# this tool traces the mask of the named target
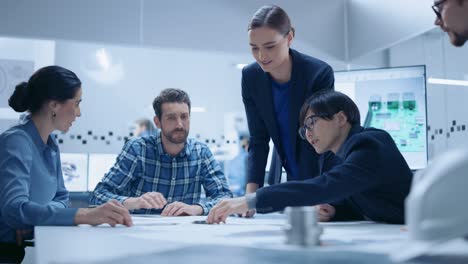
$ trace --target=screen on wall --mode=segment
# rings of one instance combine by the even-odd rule
[[[88,155],[86,154],[64,153],[60,154],[62,173],[63,177],[65,186],[68,191],[73,192],[87,192],[88,162]]]
[[[90,153],[89,156],[88,191],[93,192],[97,184],[101,181],[105,174],[109,172],[109,171],[116,162],[117,154],[106,154]]]
[[[385,130],[390,134],[412,170],[425,168],[427,164],[427,126],[425,66],[412,66],[410,67],[387,68],[379,69],[335,72],[335,89],[344,93],[354,100],[360,110],[361,118],[361,125],[365,127],[372,127]]]

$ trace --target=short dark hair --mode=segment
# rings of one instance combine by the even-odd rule
[[[165,103],[183,103],[187,104],[189,109],[189,114],[191,110],[191,102],[189,97],[187,93],[184,91],[180,89],[172,88],[168,88],[166,89],[165,89],[154,99],[153,104],[153,108],[157,117],[161,119],[162,113],[162,104]]]
[[[150,119],[144,118],[140,118],[142,119],[138,119],[134,122],[139,126],[140,126],[144,127],[147,131],[151,132],[155,131],[155,128],[152,121]]]
[[[283,9],[278,6],[274,5],[267,5],[269,6],[264,6],[257,10],[251,19],[248,26],[248,30],[252,30],[258,28],[266,26],[277,31],[283,35],[287,35],[290,31],[295,35],[295,29],[291,26],[291,22],[289,17],[287,13]]]
[[[14,91],[8,101],[9,102],[9,106],[17,112],[23,112],[28,111],[32,114],[38,112],[45,103],[52,100],[58,101],[62,103],[75,97],[76,93],[81,87],[81,81],[74,72],[59,66],[47,66],[38,70],[29,78],[28,82],[22,82],[16,86]]]
[[[340,92],[331,90],[322,90],[314,94],[305,101],[300,112],[300,121],[301,127],[305,120],[308,111],[312,110],[316,116],[317,115],[329,120],[333,118],[333,115],[341,111],[343,111],[347,118],[347,121],[352,125],[360,124],[360,113],[358,108],[354,101],[346,95]]]

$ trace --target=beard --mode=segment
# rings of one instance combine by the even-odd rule
[[[463,46],[468,39],[468,35],[463,35],[458,33],[452,32],[451,31],[450,38],[450,39],[453,45],[457,47],[459,47]]]
[[[171,131],[164,131],[164,129],[161,129],[161,131],[165,137],[168,141],[174,144],[180,144],[185,143],[188,136],[189,131],[184,129],[175,129]]]

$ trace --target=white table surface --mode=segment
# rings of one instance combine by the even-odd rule
[[[348,252],[382,254],[387,255],[400,249],[407,241],[408,233],[405,227],[400,225],[390,225],[366,222],[320,223],[324,230],[321,239],[321,245],[307,248],[285,244],[285,234],[283,229],[286,222],[285,216],[281,214],[271,214],[267,215],[257,215],[252,219],[229,217],[226,224],[215,225],[193,224],[194,220],[205,220],[206,216],[188,217],[163,217],[157,216],[149,217],[133,216],[134,226],[129,228],[121,226],[113,228],[109,226],[39,227],[35,227],[35,247],[36,263],[105,263],[114,260],[129,260],[136,256],[151,256],[151,259],[158,258],[158,254],[175,261],[179,258],[178,254],[169,255],[164,252],[180,252],[180,260],[188,257],[183,254],[185,248],[191,248],[196,251],[189,256],[197,257],[196,250],[200,250],[201,254],[209,259],[217,260],[213,263],[244,263],[240,254],[255,255],[257,251],[280,253],[284,256],[305,254],[304,258],[310,258],[309,253],[336,255],[336,252]],[[468,243],[461,240],[437,249],[452,254],[461,254],[463,260],[468,254]],[[248,251],[228,250],[231,248],[248,248]],[[220,252],[224,252],[227,261],[223,261],[223,256],[219,256]]]

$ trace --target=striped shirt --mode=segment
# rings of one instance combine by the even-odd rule
[[[210,209],[223,198],[228,198],[232,197],[225,177],[220,166],[206,145],[192,139],[188,139],[183,150],[176,156],[172,156],[166,153],[163,148],[160,133],[159,134],[133,139],[126,143],[115,164],[96,187],[90,200],[90,204],[102,204],[112,199],[116,199],[123,203],[128,197],[138,197],[147,192],[158,192],[165,196],[168,203],[177,201],[192,205],[197,204],[201,206],[206,216]],[[161,209],[139,209],[131,212],[135,213],[156,214],[161,212]],[[207,199],[201,200],[202,185]]]

